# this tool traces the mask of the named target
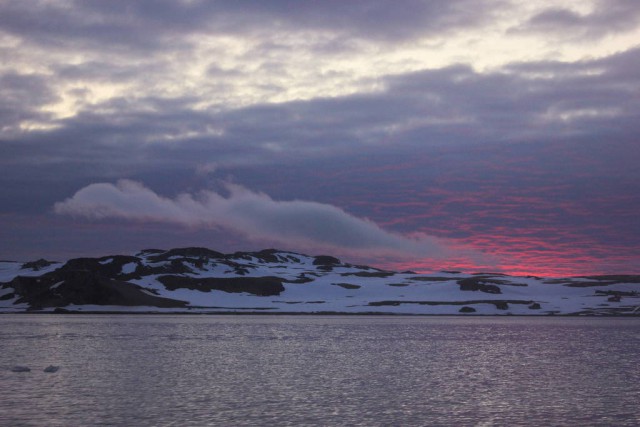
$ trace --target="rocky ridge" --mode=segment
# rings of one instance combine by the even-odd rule
[[[148,249],[132,256],[118,255],[95,258],[79,258],[60,263],[41,260],[26,263],[0,262],[0,312],[179,312],[202,313],[220,312],[319,313],[472,314],[550,315],[555,314],[588,315],[640,315],[640,276],[628,275],[590,276],[566,278],[513,277],[495,273],[466,274],[454,271],[443,271],[436,274],[418,274],[411,272],[396,272],[346,263],[328,255],[312,256],[272,249],[255,252],[239,252],[227,254],[204,248],[180,248],[170,250]]]

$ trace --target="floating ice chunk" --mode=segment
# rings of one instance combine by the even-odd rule
[[[58,371],[59,369],[59,367],[57,366],[49,365],[48,367],[44,368],[44,370],[43,371],[47,373],[54,373]]]
[[[10,370],[13,372],[30,372],[31,370],[31,369],[25,366],[15,366]]]

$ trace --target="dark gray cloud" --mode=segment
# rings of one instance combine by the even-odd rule
[[[5,167],[59,168],[62,175],[73,174],[65,168],[70,163],[81,165],[95,178],[98,173],[105,179],[139,178],[141,174],[170,170],[195,171],[199,164],[215,162],[222,171],[249,165],[281,164],[309,157],[331,159],[356,155],[364,150],[413,150],[452,144],[468,146],[506,142],[564,141],[579,138],[626,138],[638,133],[638,99],[628,95],[640,84],[634,70],[640,61],[640,49],[601,59],[576,63],[546,62],[514,64],[496,72],[480,74],[465,66],[386,77],[386,90],[378,93],[253,106],[227,111],[194,110],[197,98],[120,98],[92,106],[76,116],[55,122],[60,128],[5,138],[1,164]],[[15,111],[29,111],[29,104],[48,93],[42,84],[25,85]],[[84,179],[79,181],[80,187],[88,184]]]
[[[3,2],[0,8],[0,27],[4,32],[21,37],[25,41],[55,48],[66,48],[83,49],[88,47],[107,49],[115,48],[138,49],[151,49],[181,41],[171,37],[172,29],[181,21],[186,27],[193,23],[178,19],[179,15],[175,15],[173,21],[170,14],[179,12],[181,8],[177,7],[170,10],[169,3],[179,4],[179,2],[157,2],[157,8],[152,6],[152,2],[86,2],[64,1],[57,2],[35,1],[28,4],[23,2]],[[147,13],[155,11],[167,13],[162,20],[158,20],[158,13]],[[201,15],[195,14],[192,19],[202,19]]]
[[[513,29],[514,32],[555,32],[572,36],[591,39],[631,30],[637,27],[640,22],[640,7],[635,0],[599,0],[591,13],[582,14],[562,7],[552,7],[536,14],[525,23]]]
[[[250,1],[229,3],[233,9],[229,9],[231,13],[246,16],[247,10],[270,17],[272,22],[278,23],[283,22],[292,23],[303,28],[313,28],[335,30],[363,38],[386,39],[404,39],[422,34],[442,33],[449,30],[476,24],[489,17],[499,2],[492,1],[479,1],[459,0],[455,1],[437,0],[433,1],[409,0],[400,5],[394,2],[357,0],[348,2],[333,0],[323,2],[284,0],[280,1],[255,3]]]
[[[0,75],[0,128],[2,131],[13,130],[23,121],[39,119],[47,119],[47,114],[40,111],[40,107],[49,103],[56,101],[58,98],[56,94],[50,87],[45,76],[36,74],[22,74],[10,72]]]
[[[75,47],[145,49],[161,49],[185,47],[189,44],[185,36],[201,34],[259,34],[263,31],[296,31],[305,30],[332,31],[364,39],[387,40],[402,40],[418,35],[439,33],[476,24],[490,17],[497,4],[495,0],[432,0],[428,1],[410,0],[401,4],[385,1],[300,1],[282,0],[265,2],[243,1],[175,1],[169,0],[107,1],[70,1],[55,2],[3,2],[0,8],[0,26],[4,31],[44,45]]]
[[[221,156],[243,147],[277,156],[288,150],[312,153],[357,144],[377,144],[390,138],[398,141],[432,144],[455,141],[462,143],[555,137],[567,133],[594,133],[601,118],[611,123],[635,118],[637,99],[628,95],[640,82],[633,71],[640,63],[640,48],[602,59],[575,63],[545,62],[512,64],[494,73],[478,73],[466,66],[455,66],[437,70],[385,77],[386,89],[378,93],[253,106],[227,111],[194,110],[197,97],[167,98],[118,98],[89,107],[77,116],[56,122],[61,129],[26,136],[34,143],[52,138],[60,142],[40,149],[56,151],[71,145],[65,156],[102,146],[126,150],[138,147],[148,152],[179,147],[179,153],[199,152],[209,146]],[[52,94],[41,78],[19,77],[21,84],[7,90],[13,110],[26,111],[49,100]]]

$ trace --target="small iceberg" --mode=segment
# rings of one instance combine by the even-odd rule
[[[43,371],[47,373],[54,373],[58,371],[59,369],[59,367],[57,366],[50,365],[45,368],[44,369]]]
[[[30,372],[31,370],[31,369],[25,366],[15,366],[11,368],[12,373],[13,372]]]

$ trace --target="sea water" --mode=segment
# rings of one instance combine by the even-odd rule
[[[21,315],[0,315],[0,425],[69,426],[120,426],[362,425],[445,426],[523,425],[640,426],[640,318],[323,316]],[[12,372],[14,366],[30,367],[30,372]],[[60,368],[55,372],[43,372],[50,365]]]

